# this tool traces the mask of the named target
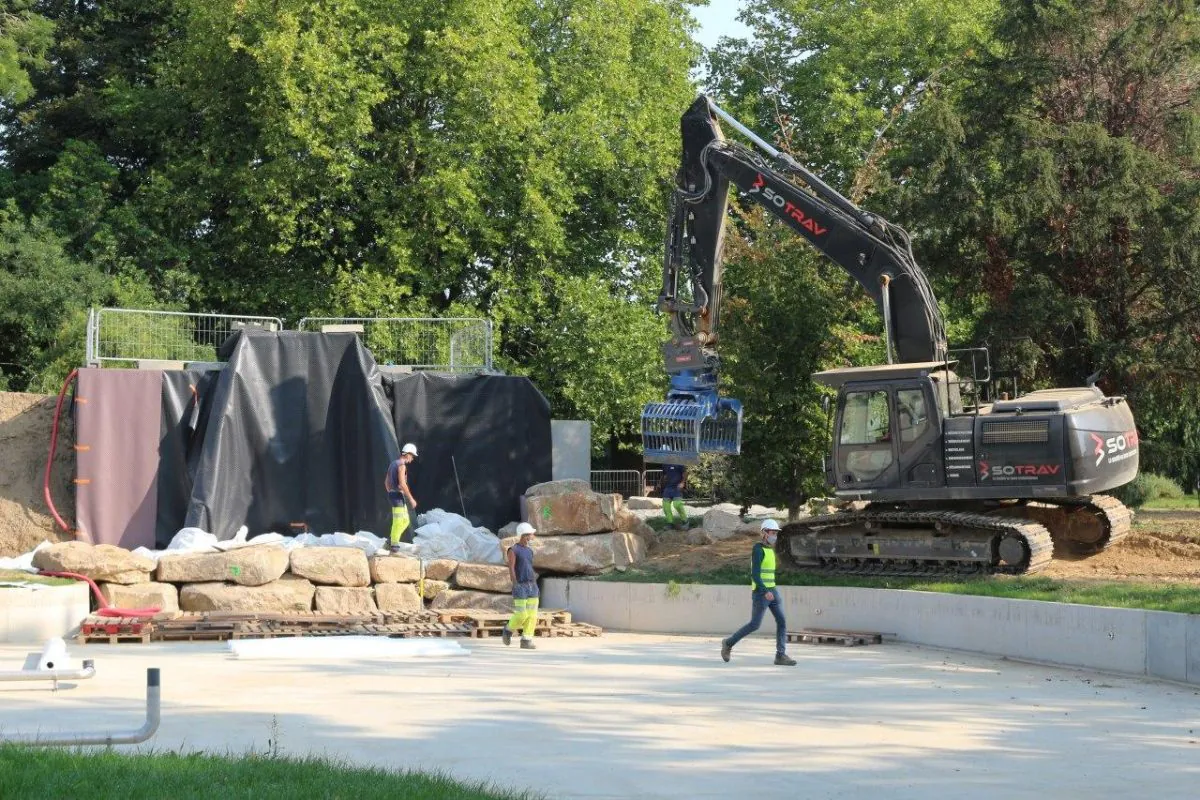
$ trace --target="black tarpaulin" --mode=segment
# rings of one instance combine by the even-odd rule
[[[355,335],[245,330],[223,344],[221,356],[229,361],[217,375],[183,524],[210,531],[222,540],[232,538],[243,523],[253,535],[268,531],[294,534],[307,528],[315,533],[368,531],[385,536],[390,525],[390,508],[382,486],[385,469],[398,452],[388,404],[374,359]]]
[[[394,426],[399,441],[416,443],[420,456],[410,470],[409,483],[421,511],[438,508],[466,515],[475,524],[494,530],[519,518],[519,498],[530,485],[552,479],[552,457],[550,413],[548,401],[526,377],[416,373],[383,378],[391,387]],[[455,481],[455,465],[462,492],[461,505]]]
[[[157,493],[156,546],[164,549],[185,520],[204,440],[215,388],[220,372],[215,370],[201,371],[163,371]]]

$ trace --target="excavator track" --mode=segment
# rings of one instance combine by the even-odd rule
[[[1125,538],[1132,529],[1132,512],[1116,498],[1105,495],[1092,495],[1086,497],[1043,500],[1005,507],[993,513],[1006,517],[1023,519],[1040,524],[1050,531],[1055,546],[1075,555],[1091,555],[1102,551]]]
[[[1036,521],[961,511],[851,510],[809,518],[786,526],[783,531],[785,564],[797,568],[830,573],[881,576],[947,576],[960,577],[996,574],[1032,574],[1044,568],[1052,560],[1053,544],[1049,531]]]

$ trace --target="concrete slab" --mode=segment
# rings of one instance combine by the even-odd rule
[[[72,655],[96,659],[97,677],[56,693],[32,684],[0,684],[0,732],[135,728],[142,722],[145,667],[163,669],[163,722],[147,749],[267,753],[274,739],[283,755],[329,755],[365,765],[445,770],[457,778],[490,780],[557,798],[864,797],[873,793],[890,798],[1128,798],[1151,792],[1157,797],[1193,797],[1200,771],[1200,691],[1191,687],[1011,662],[896,644],[854,648],[793,646],[798,668],[771,667],[772,642],[755,638],[739,646],[730,665],[720,662],[714,638],[606,633],[601,639],[540,640],[537,653],[503,647],[499,640],[470,641],[471,657],[406,663],[379,661],[300,663],[234,661],[218,644],[74,647]],[[0,663],[19,664],[25,649],[0,645]]]

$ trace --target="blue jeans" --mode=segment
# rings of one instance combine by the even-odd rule
[[[752,591],[752,616],[750,621],[726,640],[726,644],[731,648],[748,635],[758,630],[761,626],[765,611],[769,608],[776,622],[776,653],[782,656],[786,651],[786,622],[782,609],[781,598],[777,587],[768,591],[773,592],[773,599],[768,602],[765,598],[766,592]]]

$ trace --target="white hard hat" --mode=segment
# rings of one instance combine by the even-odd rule
[[[766,519],[761,523],[760,528],[762,532],[775,531],[780,531],[780,525],[775,519]]]
[[[414,444],[410,443],[406,443],[402,449],[402,454],[411,454],[414,458],[418,456],[417,448]]]
[[[535,534],[536,530],[533,525],[527,522],[518,523],[516,530],[516,535],[521,536]]]

